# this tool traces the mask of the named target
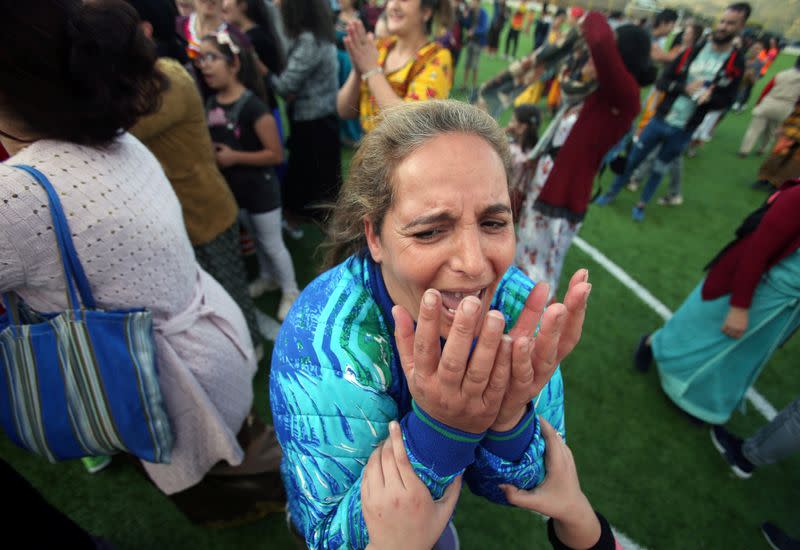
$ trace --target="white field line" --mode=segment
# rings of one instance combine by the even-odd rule
[[[624,550],[647,550],[646,548],[639,545],[631,539],[628,536],[611,525],[615,539]],[[540,513],[532,510],[531,513],[543,521],[548,521],[549,517]]]
[[[574,244],[605,269],[666,321],[672,316],[672,312],[661,302],[646,289],[621,268],[597,249],[576,235],[574,239]],[[767,401],[755,388],[751,386],[746,393],[746,397],[757,411],[769,421],[775,418],[777,412],[774,406]]]

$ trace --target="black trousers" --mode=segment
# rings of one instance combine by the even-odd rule
[[[94,549],[99,546],[90,535],[68,517],[53,506],[23,477],[4,461],[0,458],[0,482],[6,500],[10,505],[4,513],[3,523],[6,540],[17,542],[13,544],[20,548],[57,548]]]
[[[511,55],[515,58],[517,50],[520,31],[512,28],[509,28],[505,44],[505,54],[509,55],[510,44],[513,40],[513,49]]]
[[[307,216],[322,222],[328,212],[319,205],[330,204],[336,200],[341,183],[341,151],[338,118],[333,114],[322,118],[306,121],[290,120],[291,134],[288,142],[289,154],[288,167],[284,197],[284,207],[296,215]]]

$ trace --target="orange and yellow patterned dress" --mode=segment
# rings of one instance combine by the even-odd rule
[[[402,67],[390,73],[384,74],[395,93],[406,101],[415,101],[431,99],[447,99],[451,89],[452,58],[450,51],[431,41],[418,50],[415,56]],[[376,100],[372,95],[366,82],[362,82],[361,87],[359,112],[361,124],[365,132],[371,131],[375,125],[375,118],[379,110]],[[378,62],[382,68],[389,53],[396,43],[395,36],[378,40],[379,57]]]

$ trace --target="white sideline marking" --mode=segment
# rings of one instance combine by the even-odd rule
[[[624,550],[647,550],[646,547],[641,546],[636,543],[625,534],[612,526],[610,526],[616,541]],[[533,514],[543,521],[547,522],[550,517],[532,510],[528,510]]]
[[[574,239],[574,244],[605,269],[666,321],[672,316],[672,311],[668,308],[626,272],[597,249],[576,235]],[[773,420],[777,414],[775,407],[766,400],[753,386],[746,391],[746,397],[757,411],[769,421]]]
[[[623,549],[628,550],[645,550],[645,548],[640,546],[632,540],[629,537],[612,526],[612,531],[617,542]]]

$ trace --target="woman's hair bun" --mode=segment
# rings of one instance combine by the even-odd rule
[[[16,51],[28,55],[0,55],[0,89],[2,93],[2,108],[19,119],[29,133],[38,137],[64,140],[86,145],[103,145],[134,125],[139,118],[157,110],[168,81],[155,67],[157,58],[155,44],[144,35],[136,10],[123,0],[27,0],[10,4],[4,14],[12,31]]]

